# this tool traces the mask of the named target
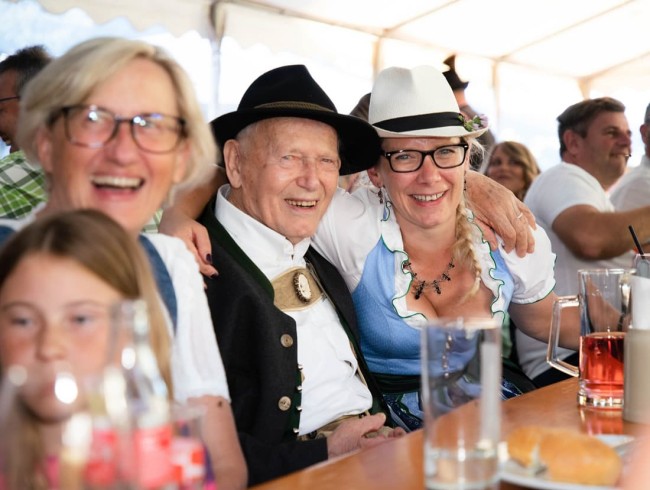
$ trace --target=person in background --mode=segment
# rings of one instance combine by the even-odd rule
[[[449,68],[442,73],[452,89],[460,110],[464,117],[468,120],[481,117],[469,104],[466,98],[465,91],[470,82],[461,80],[456,70],[455,64],[456,60],[456,55],[452,54],[442,62]],[[489,152],[495,143],[495,137],[489,129],[479,137],[478,141],[484,152],[476,151],[471,155],[471,168],[474,170],[479,170],[483,162],[483,154]]]
[[[51,58],[43,46],[31,46],[22,49],[0,61],[0,136],[10,148],[10,153],[0,160],[0,217],[15,219],[25,216],[35,207],[46,201],[45,177],[41,168],[28,161],[16,142],[16,136],[21,95],[22,95],[28,82],[45,67]]]
[[[58,478],[68,473],[64,452],[62,430],[75,411],[83,409],[79,396],[70,408],[58,401],[52,383],[61,368],[69,371],[79,385],[100,375],[107,362],[111,340],[111,308],[117,301],[144,299],[149,309],[151,345],[171,394],[170,348],[165,319],[158,300],[156,287],[148,261],[142,250],[124,229],[104,214],[94,210],[79,210],[50,215],[34,222],[12,236],[0,250],[0,372],[3,376],[1,421],[3,437],[0,445],[1,487],[8,490],[72,488]],[[9,373],[26,372],[25,384],[12,390]]]
[[[40,164],[48,177],[49,201],[22,220],[4,220],[3,226],[19,229],[39,217],[63,211],[84,208],[102,211],[116,221],[145,248],[155,272],[161,299],[165,304],[172,347],[172,372],[176,401],[196,403],[205,407],[203,434],[220,488],[243,488],[246,483],[246,467],[237,439],[226,380],[197,263],[180,240],[158,234],[139,235],[142,227],[178,188],[189,188],[201,180],[216,159],[216,146],[203,117],[190,80],[180,65],[162,49],[142,41],[113,38],[97,38],[80,43],[50,63],[28,85],[22,97],[17,141],[29,160]]]
[[[339,180],[339,186],[349,192],[353,192],[357,187],[371,185],[365,170],[361,172],[357,172],[349,175],[340,175]],[[350,113],[351,116],[357,117],[367,122],[370,99],[370,92],[361,97],[357,104]]]
[[[518,199],[523,201],[526,193],[532,182],[540,173],[535,157],[525,145],[514,141],[505,141],[494,145],[482,167],[481,172],[512,191]]]
[[[617,211],[625,211],[644,206],[650,205],[650,103],[646,109],[643,123],[639,128],[644,148],[644,152],[638,166],[627,171],[613,187],[610,193],[610,199]]]
[[[512,191],[517,198],[523,201],[527,190],[540,171],[536,161],[529,149],[523,144],[512,141],[505,141],[495,145],[481,167],[481,172]],[[514,344],[516,337],[515,333],[517,327],[511,318],[503,332],[503,340],[502,351],[504,358],[514,363],[513,369],[520,369],[517,350]]]
[[[558,132],[562,162],[542,172],[533,182],[524,199],[541,226],[546,230],[557,258],[555,272],[557,282],[556,291],[558,295],[574,295],[578,293],[578,269],[620,267],[630,267],[632,263],[634,243],[628,228],[632,224],[642,244],[650,241],[650,206],[617,212],[606,193],[624,173],[631,153],[631,133],[622,102],[609,97],[584,100],[568,107],[558,118]],[[541,386],[567,378],[564,374],[549,367],[546,361],[547,344],[528,337],[518,329],[516,341],[520,363],[528,376]],[[577,353],[564,350],[560,357],[577,365]]]

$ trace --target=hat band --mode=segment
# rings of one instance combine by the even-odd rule
[[[439,113],[433,113],[402,117],[384,120],[373,124],[376,127],[387,131],[396,132],[402,132],[442,127],[457,126],[463,126],[463,122],[460,117],[460,113],[452,112],[443,112]]]
[[[273,102],[262,104],[255,106],[255,109],[301,109],[321,111],[332,112],[336,112],[329,108],[316,104],[306,102],[292,101],[276,101],[278,102]]]

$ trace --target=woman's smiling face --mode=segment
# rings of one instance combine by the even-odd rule
[[[492,154],[486,171],[486,175],[512,191],[516,196],[524,192],[526,184],[524,177],[524,172],[523,163],[517,161],[512,158],[500,147],[496,147]]]
[[[61,114],[51,128],[42,130],[38,136],[38,146],[39,158],[50,179],[51,186],[48,207],[53,210],[89,208],[104,212],[132,233],[137,233],[161,206],[173,185],[180,182],[185,174],[188,155],[187,144],[184,139],[171,151],[164,153],[151,153],[140,148],[134,141],[129,123],[120,124],[114,137],[99,148],[89,148],[71,143],[66,135],[65,117]],[[118,116],[128,118],[147,113],[156,113],[174,116],[179,115],[173,83],[168,73],[160,66],[152,61],[144,59],[134,59],[94,89],[83,103],[106,109]]]
[[[386,157],[382,156],[378,165],[368,171],[374,184],[387,190],[397,220],[402,228],[409,225],[424,229],[433,227],[450,221],[454,222],[457,208],[461,200],[464,184],[464,174],[467,168],[469,151],[467,150],[463,164],[453,168],[441,169],[435,165],[430,155],[426,156],[420,168],[413,172],[399,173],[392,170]],[[424,137],[422,138],[385,138],[382,142],[382,152],[390,152],[407,149],[423,151],[431,151],[444,146],[461,144],[463,142],[457,137],[450,138]]]

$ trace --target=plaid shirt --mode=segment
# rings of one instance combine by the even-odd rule
[[[45,188],[45,178],[41,168],[28,162],[22,151],[16,151],[0,159],[0,218],[19,219],[30,213],[33,208],[47,199]]]
[[[27,161],[22,151],[16,151],[0,159],[0,218],[19,219],[29,214],[33,208],[47,200],[46,181],[42,168]],[[156,233],[162,213],[160,209],[142,230],[145,232]]]

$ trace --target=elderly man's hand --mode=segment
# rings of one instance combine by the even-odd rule
[[[327,439],[328,453],[329,458],[342,455],[358,449],[376,446],[396,437],[404,436],[405,432],[402,428],[392,429],[384,426],[386,419],[384,414],[379,413],[361,418],[352,418],[343,422]]]
[[[527,253],[532,253],[535,245],[531,227],[536,227],[535,219],[531,211],[508,189],[489,178],[475,171],[469,171],[466,176],[468,200],[467,207],[472,210],[484,234],[492,249],[496,248],[498,244],[495,233],[502,237],[504,250],[508,253],[514,248],[519,256],[523,257]]]

